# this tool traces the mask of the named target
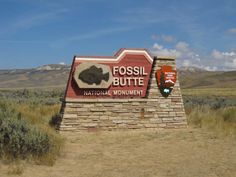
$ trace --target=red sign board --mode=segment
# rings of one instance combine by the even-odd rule
[[[164,97],[168,97],[172,90],[176,82],[176,77],[177,73],[175,69],[174,71],[172,68],[172,66],[161,66],[161,69],[159,70],[157,70],[156,75],[157,82],[159,89],[161,93]]]
[[[73,62],[71,69],[70,75],[68,81],[66,93],[66,98],[141,98],[145,97],[152,67],[153,59],[145,49],[121,49],[112,57],[93,57],[75,56]]]

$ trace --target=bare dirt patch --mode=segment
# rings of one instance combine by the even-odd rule
[[[189,129],[173,130],[147,131],[108,132],[72,133],[63,134],[66,138],[66,144],[63,153],[53,167],[25,164],[22,176],[27,177],[81,177],[170,177],[236,177],[236,139],[219,137],[214,134],[203,129]],[[9,167],[0,163],[0,177],[9,176]]]

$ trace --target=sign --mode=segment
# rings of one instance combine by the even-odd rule
[[[174,70],[173,71],[172,66],[161,66],[161,69],[157,70],[156,75],[157,82],[160,92],[164,97],[168,97],[172,90],[176,82],[176,77],[177,73],[176,70]]]
[[[91,57],[75,56],[73,62],[67,86],[66,97],[69,98],[142,98],[146,97],[146,93],[152,67],[153,59],[145,49],[121,49],[112,57]]]

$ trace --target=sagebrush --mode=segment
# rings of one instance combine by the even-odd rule
[[[43,163],[52,165],[59,153],[61,148],[62,142],[61,138],[49,127],[48,122],[52,113],[53,114],[55,113],[50,108],[55,106],[49,106],[47,112],[44,108],[44,105],[39,105],[33,109],[32,109],[31,105],[21,104],[23,105],[17,105],[13,103],[9,103],[5,102],[0,102],[0,156],[11,160],[18,159],[32,158]],[[48,114],[48,120],[45,120],[45,118]],[[31,114],[28,113],[31,111]]]

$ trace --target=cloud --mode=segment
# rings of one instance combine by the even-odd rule
[[[129,31],[133,28],[127,27],[111,27],[113,28],[108,28],[97,30],[91,31],[87,33],[83,34],[75,35],[67,38],[66,40],[69,41],[76,41],[86,39],[94,38],[110,34],[122,32]]]
[[[23,28],[25,29],[40,25],[41,25],[47,22],[56,18],[66,12],[68,11],[65,9],[60,9],[55,11],[42,13],[31,15],[33,16],[27,16],[23,17],[17,21],[13,24],[13,27],[18,28]]]
[[[50,42],[48,41],[40,41],[36,40],[38,41],[34,40],[4,40],[0,39],[0,43],[5,43],[20,44],[47,44]]]
[[[176,49],[182,52],[189,52],[190,51],[189,46],[189,44],[185,42],[180,41],[180,43],[179,41],[176,45]]]
[[[205,66],[204,69],[208,71],[216,71],[218,68],[216,66],[210,67],[212,66]]]
[[[236,28],[231,28],[226,31],[231,34],[236,34]]]
[[[150,50],[151,54],[158,57],[162,56],[173,56],[177,58],[176,61],[178,67],[187,67],[192,66],[200,68],[211,71],[220,70],[236,70],[236,52],[234,51],[225,51],[221,52],[221,51],[215,49],[210,52],[210,53],[203,55],[201,55],[197,53],[191,48],[189,44],[183,41],[180,41],[176,43],[176,45],[172,47],[174,48],[166,48],[163,46],[157,43],[154,44]]]
[[[188,43],[183,41],[178,41],[173,48],[166,48],[163,46],[159,44],[155,43],[152,47],[150,51],[151,51],[152,55],[159,56],[172,56],[176,57],[176,62],[178,67],[189,67],[191,66],[213,71],[218,69],[218,66],[214,65],[213,66],[214,62],[207,57],[201,57],[201,55],[197,53],[192,49]],[[224,55],[232,55],[232,53],[224,53]],[[219,53],[215,52],[217,53],[216,55]]]
[[[179,52],[175,49],[168,49],[163,47],[162,45],[155,43],[152,48],[151,51],[152,55],[159,56],[157,57],[163,56],[167,56],[178,57],[182,54]]]
[[[164,22],[168,20],[168,21],[172,18],[173,18],[171,14],[167,13],[160,13],[160,10],[158,16],[157,15],[155,8],[146,6],[147,7],[142,7],[125,9],[118,18],[115,19],[116,21],[125,23],[134,24],[151,24],[160,23]]]
[[[176,40],[173,36],[167,35],[162,35],[162,37],[163,41],[168,42],[175,42]]]
[[[186,67],[188,67],[192,65],[193,64],[189,61],[191,60],[184,60],[183,62],[183,66]]]
[[[79,41],[83,40],[96,38],[109,35],[112,34],[124,32],[129,31],[133,29],[132,27],[110,27],[112,28],[107,28],[98,30],[94,30],[86,33],[77,35],[69,36],[59,40],[55,41],[50,44],[51,47],[55,48],[59,48],[63,47],[68,44],[72,42]]]
[[[170,35],[153,35],[150,37],[154,40],[158,40],[163,41],[169,43],[175,42],[176,40],[176,38]]]
[[[154,44],[151,50],[151,52],[153,55],[160,56],[173,56],[178,58],[182,60],[186,60],[190,59],[198,61],[200,61],[199,55],[190,48],[188,43],[181,41],[179,41],[174,47],[173,49],[169,49],[164,47],[161,45],[157,43]]]
[[[222,55],[225,56],[232,56],[230,57],[235,56],[236,56],[236,53],[234,52],[222,52]]]
[[[214,62],[218,64],[219,65],[221,65],[221,68],[225,70],[235,70],[236,68],[236,53],[234,51],[226,52],[222,52],[215,49],[214,49],[211,54],[211,55],[214,60]]]
[[[228,58],[235,57],[236,55],[236,53],[232,51],[230,52],[221,52],[215,49],[214,49],[211,54],[213,58],[218,59]]]
[[[222,53],[217,50],[214,49],[211,54],[212,57],[216,59],[221,59],[223,57]]]
[[[41,26],[45,24],[50,22],[50,21],[58,19],[68,11],[67,9],[58,9],[53,11],[47,12],[42,12],[38,13],[30,14],[27,13],[21,16],[17,19],[14,20],[16,21],[8,22],[10,23],[3,28],[1,28],[0,35],[4,36],[8,34],[20,32],[20,31],[30,29],[34,27]]]
[[[66,65],[66,63],[64,62],[59,62],[59,65]]]

